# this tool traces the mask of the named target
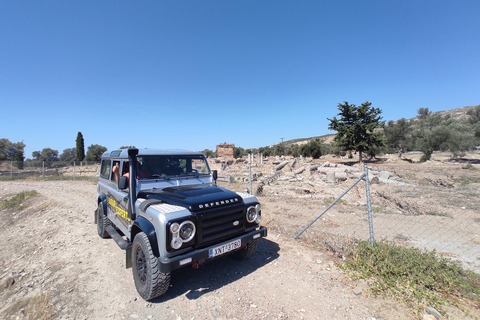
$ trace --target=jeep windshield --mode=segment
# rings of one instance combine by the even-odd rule
[[[210,174],[209,168],[205,158],[201,155],[146,155],[137,157],[137,176],[139,180],[158,179],[167,179],[179,177],[198,177],[208,175]]]

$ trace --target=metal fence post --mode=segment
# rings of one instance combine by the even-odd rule
[[[372,248],[374,245],[374,240],[373,225],[373,221],[371,207],[371,202],[369,186],[368,168],[366,164],[364,164],[364,173],[366,185],[366,193],[367,201],[368,215],[369,227],[370,237],[370,241]]]
[[[250,194],[253,194],[252,185],[252,178],[251,167],[251,163],[250,161],[248,165],[249,171],[249,188]]]
[[[43,160],[42,163],[42,177],[45,178],[45,164]]]
[[[10,174],[10,178],[13,179],[13,161],[11,161],[11,165],[10,169],[11,167]]]

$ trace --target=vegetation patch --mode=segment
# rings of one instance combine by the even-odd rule
[[[30,190],[32,191],[24,191],[22,192],[17,194],[11,198],[7,200],[4,200],[0,202],[0,208],[6,208],[11,209],[15,211],[24,208],[25,202],[29,199],[38,195],[38,192],[34,190]]]
[[[368,241],[356,241],[354,251],[343,263],[339,263],[339,267],[347,271],[353,271],[352,276],[362,279],[368,279],[372,281],[371,290],[374,295],[383,295],[407,303],[419,311],[426,307],[431,306],[440,311],[445,311],[445,306],[454,305],[461,308],[465,304],[478,304],[480,300],[480,275],[463,269],[459,263],[439,255],[434,251],[421,250],[416,248],[399,246],[385,240],[377,243],[372,247]]]
[[[463,186],[473,183],[480,183],[480,177],[476,176],[466,175],[461,175],[460,177],[456,178],[453,179],[455,183],[459,184]]]
[[[3,316],[8,316],[12,319],[44,319],[46,320],[55,317],[54,307],[51,302],[51,298],[46,295],[38,295],[31,298],[26,298],[18,300],[3,311]]]
[[[324,204],[328,205],[335,201],[337,199],[334,197],[328,197],[323,200],[324,202]],[[343,199],[339,199],[336,203],[336,204],[345,205],[349,203],[347,201]]]

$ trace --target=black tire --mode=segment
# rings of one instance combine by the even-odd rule
[[[258,240],[256,239],[248,243],[247,244],[246,246],[232,254],[232,257],[237,260],[245,260],[251,258],[255,253],[257,249],[258,245]]]
[[[149,240],[144,232],[139,232],[134,239],[132,249],[132,271],[135,284],[137,291],[144,300],[151,300],[163,294],[168,290],[170,283],[170,273],[164,273],[160,272],[158,258],[154,256]]]
[[[98,235],[102,238],[108,238],[111,236],[106,232],[106,227],[110,225],[111,223],[110,221],[104,213],[103,204],[101,201],[98,205],[97,212],[97,229]]]

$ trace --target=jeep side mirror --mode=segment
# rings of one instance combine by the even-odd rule
[[[212,172],[214,181],[216,182],[217,178],[218,178],[218,174],[217,170],[213,170]]]
[[[118,185],[118,189],[123,190],[124,190],[128,188],[128,178],[126,176],[122,176],[120,177],[119,178]]]

